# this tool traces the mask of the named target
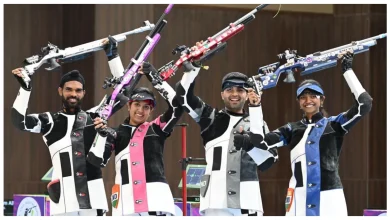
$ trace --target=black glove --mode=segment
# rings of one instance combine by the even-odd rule
[[[264,139],[264,137],[259,134],[254,134],[256,133],[249,132],[249,135],[251,143],[253,143],[257,144],[258,147],[263,150],[270,150],[266,148],[265,147],[264,145],[260,145],[260,144]]]
[[[108,36],[109,42],[105,47],[104,49],[106,53],[108,60],[109,61],[119,56],[118,55],[117,49],[118,43],[112,36]]]
[[[344,54],[341,59],[342,59],[342,73],[345,73],[347,70],[352,69],[353,60],[354,54],[349,52],[345,54]]]
[[[103,128],[99,127],[101,128],[94,129],[99,133],[100,136],[105,137],[110,136],[116,138],[116,131],[113,129],[109,127]],[[102,123],[107,124],[107,122],[105,121]]]
[[[188,72],[194,70],[195,68],[199,68],[202,67],[202,63],[198,62],[192,62],[192,63],[188,61],[184,61],[186,62],[183,62],[183,66],[185,70],[185,72]]]
[[[253,149],[254,147],[255,146],[251,143],[249,133],[243,130],[241,133],[236,133],[234,136],[234,145],[237,150],[239,150],[241,149],[247,152]]]
[[[98,133],[103,137],[107,137],[108,134],[107,129],[108,128],[104,128],[100,127],[101,128],[95,128],[95,129],[97,132]],[[103,120],[103,125],[106,125],[107,123],[107,121]]]
[[[152,75],[156,74],[157,72],[157,71],[153,65],[146,61],[143,63],[142,70],[145,75],[150,75],[148,74],[153,73]]]

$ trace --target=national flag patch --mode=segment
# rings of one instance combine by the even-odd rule
[[[119,184],[115,184],[112,188],[112,192],[111,199],[112,206],[113,208],[117,208],[119,204],[120,190],[120,186]]]
[[[287,194],[285,202],[285,206],[286,212],[289,212],[292,205],[294,194],[294,189],[290,188],[288,188]]]

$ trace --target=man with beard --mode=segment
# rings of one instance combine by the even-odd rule
[[[249,130],[249,114],[244,109],[244,105],[249,96],[251,103],[253,101],[251,97],[260,98],[250,87],[247,82],[248,76],[238,72],[233,72],[226,74],[222,81],[221,91],[221,97],[225,105],[224,109],[218,110],[205,103],[198,97],[194,95],[194,81],[200,69],[199,66],[193,66],[186,70],[176,91],[179,97],[179,101],[192,118],[199,124],[205,148],[207,164],[205,174],[202,178],[201,183],[200,210],[201,214],[209,216],[230,216],[245,215],[254,216],[263,214],[262,202],[257,171],[258,168],[263,171],[275,162],[277,158],[277,152],[266,152],[256,161],[262,161],[258,167],[247,152],[240,150],[236,150],[234,143],[234,134],[242,130],[240,129]],[[267,127],[264,123],[265,134],[269,132]]]
[[[58,92],[62,99],[63,109],[55,113],[48,112],[37,114],[27,114],[28,103],[31,91],[31,84],[27,87],[22,78],[22,68],[16,68],[12,72],[22,86],[12,108],[12,122],[18,129],[35,133],[42,133],[44,141],[50,151],[53,168],[52,180],[47,186],[50,199],[50,215],[77,215],[102,216],[108,209],[108,208],[101,170],[86,161],[86,155],[91,147],[96,133],[93,124],[93,119],[90,114],[82,110],[80,105],[85,93],[85,82],[83,76],[76,70],[71,71],[63,75],[60,81]]]

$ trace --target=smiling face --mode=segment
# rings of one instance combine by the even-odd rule
[[[305,90],[298,98],[298,100],[300,107],[304,112],[306,117],[310,119],[313,115],[320,111],[320,107],[322,106],[324,102],[325,96],[322,96],[310,90]]]
[[[85,94],[85,89],[84,91],[83,86],[80,82],[76,81],[68,81],[70,82],[66,82],[62,88],[60,86],[58,89],[59,94],[62,98],[62,102],[64,107],[66,111],[74,112],[76,108],[80,108],[81,103],[83,98]]]
[[[239,87],[234,86],[226,88],[222,93],[221,91],[221,96],[226,108],[230,111],[232,112],[239,113],[243,113],[243,108],[245,103],[248,98],[248,94],[246,90],[245,89],[240,87]]]
[[[153,110],[153,108],[150,102],[151,101],[145,100],[147,101],[137,101],[129,102],[128,105],[129,116],[130,118],[129,124],[135,126],[137,126],[143,123],[148,119],[150,115]]]

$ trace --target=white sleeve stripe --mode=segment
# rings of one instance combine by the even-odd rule
[[[94,141],[90,150],[96,157],[104,159],[103,154],[104,156],[105,149],[105,145],[107,137],[103,137],[101,136],[97,133]]]
[[[262,108],[261,106],[256,106],[258,107],[249,107],[250,125],[250,130],[252,133],[259,134],[263,137],[264,137],[264,133],[263,130],[264,124]]]
[[[13,108],[22,115],[24,116],[26,113],[28,106],[29,99],[31,92],[32,91],[27,91],[20,87],[18,95],[15,100],[13,104]]]
[[[284,142],[282,141],[279,142],[269,146],[268,145],[264,140],[263,143],[265,143],[267,145],[268,149],[276,147],[280,147],[284,146]]]
[[[123,65],[121,61],[120,56],[117,57],[113,59],[108,62],[111,73],[115,78],[118,78],[124,75],[124,70]]]
[[[50,128],[48,132],[43,135],[44,139],[46,135],[50,133],[54,126],[53,119],[50,113],[48,112],[46,112],[47,115],[49,119],[48,125],[49,123],[51,127]]]
[[[355,115],[349,120],[343,124],[341,126],[344,131],[348,132],[347,128],[346,130],[345,127],[346,126],[355,120],[356,118],[361,116],[360,112],[361,106],[364,104],[360,103],[359,104],[358,109],[358,113]]]
[[[26,125],[25,121],[23,121],[24,125],[26,131],[29,131],[35,133],[40,133],[41,131],[41,126],[42,124],[40,120],[39,119],[39,115],[37,114],[31,114],[27,116],[32,117],[33,117],[38,120],[37,125],[30,129],[27,128]]]
[[[200,119],[200,115],[197,114],[189,105],[187,100],[187,96],[190,85],[194,82],[194,80],[198,74],[200,70],[200,68],[194,68],[194,69],[188,72],[185,72],[180,82],[185,92],[185,94],[181,96],[184,100],[184,102],[182,106],[187,108],[189,110],[188,114],[196,121],[198,122]]]
[[[200,68],[194,68],[194,69],[188,72],[185,72],[180,83],[186,91],[187,91],[190,86],[190,85],[194,80],[195,78],[198,74],[200,70]]]
[[[263,163],[264,161],[273,156],[270,152],[266,150],[262,150],[256,147],[251,150],[247,152],[257,165],[259,165]]]
[[[171,118],[168,120],[163,128],[161,128],[163,132],[164,131],[165,133],[165,129],[172,123],[170,122],[176,118],[175,115],[175,109],[178,107],[171,107],[173,108]]]
[[[362,86],[360,82],[356,76],[353,70],[349,69],[351,70],[348,70],[343,74],[346,81],[349,87],[354,95],[356,99],[357,101],[358,99],[358,98],[365,90]]]

